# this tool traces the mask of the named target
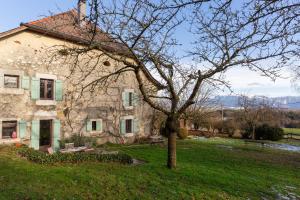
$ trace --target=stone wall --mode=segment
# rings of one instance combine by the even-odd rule
[[[63,86],[64,96],[63,101],[35,100],[31,100],[31,89],[8,89],[0,86],[0,120],[25,120],[27,124],[26,136],[23,141],[30,143],[31,133],[31,121],[37,119],[58,119],[61,123],[61,138],[68,137],[74,134],[79,134],[96,137],[100,143],[120,141],[118,137],[120,128],[119,121],[121,117],[128,116],[133,116],[139,119],[139,130],[137,134],[132,134],[124,135],[125,141],[132,141],[134,137],[138,136],[149,135],[151,130],[152,110],[147,104],[140,100],[138,105],[129,110],[124,109],[122,98],[122,92],[127,89],[131,89],[140,96],[135,78],[133,72],[127,72],[115,80],[104,86],[98,85],[92,91],[88,90],[82,93],[81,88],[88,83],[99,78],[102,74],[119,67],[121,65],[106,57],[101,57],[100,61],[90,61],[91,68],[85,64],[88,58],[81,58],[78,66],[88,67],[85,71],[91,71],[90,75],[84,78],[85,74],[79,68],[74,70],[74,63],[70,62],[71,59],[63,56],[54,58],[53,53],[54,48],[61,45],[71,47],[78,47],[76,45],[57,39],[25,31],[0,40],[0,73],[15,74],[20,76],[39,77],[63,81]],[[89,119],[102,119],[103,125],[102,132],[97,131],[91,132],[86,132],[86,121]],[[108,61],[112,64],[108,66],[102,65],[104,61]],[[100,54],[102,52],[92,52],[93,56]],[[1,137],[0,135],[0,142],[5,142]]]

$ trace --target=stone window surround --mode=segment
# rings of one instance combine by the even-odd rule
[[[24,89],[21,88],[21,86],[22,76],[24,75],[24,71],[19,70],[5,69],[1,69],[0,67],[0,75],[3,75],[3,80],[0,81],[0,93],[3,94],[11,94],[20,95],[24,94]],[[4,88],[4,75],[12,75],[19,76],[19,87],[17,88]]]
[[[126,115],[128,116],[123,116],[119,119],[124,120],[131,119],[133,122],[135,118],[133,115]],[[134,132],[130,133],[125,133],[124,136],[126,137],[130,137],[134,136]],[[132,130],[134,130],[134,127],[132,127]],[[126,125],[126,122],[125,123]]]
[[[124,89],[123,92],[129,92],[134,94],[135,92],[135,90],[133,89]],[[126,111],[127,110],[133,110],[134,108],[133,104],[132,106],[128,106],[124,107]]]
[[[88,133],[103,133],[103,120],[100,118],[96,118],[98,119],[92,118],[94,119],[89,119],[89,121],[94,122],[92,121],[97,121],[95,122],[100,121],[101,123],[101,130],[100,131],[94,130],[92,130]]]
[[[53,100],[38,100],[36,101],[36,105],[46,106],[51,105],[56,105],[55,96],[55,89],[53,92]],[[41,79],[47,79],[54,80],[54,89],[55,87],[55,81],[57,80],[57,76],[52,74],[36,73],[35,77]]]
[[[1,118],[0,121],[0,140],[12,140],[19,139],[19,126],[18,122],[22,119],[18,118]],[[17,138],[13,139],[14,138],[6,139],[2,139],[2,121],[17,121],[17,131],[16,129],[17,133]]]

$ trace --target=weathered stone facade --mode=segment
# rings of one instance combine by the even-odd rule
[[[83,85],[97,78],[103,74],[104,67],[109,71],[109,68],[116,68],[118,64],[111,59],[103,57],[95,69],[91,70],[91,74],[83,81],[82,77],[84,73],[80,70],[70,73],[72,66],[72,62],[67,62],[63,56],[57,59],[53,59],[50,49],[56,46],[76,46],[76,44],[55,38],[25,30],[0,39],[0,143],[16,142],[20,141],[37,148],[31,141],[36,138],[33,126],[33,122],[37,122],[41,120],[51,120],[59,123],[59,125],[53,127],[51,135],[51,146],[55,146],[55,143],[62,138],[69,137],[73,134],[79,134],[88,136],[97,137],[99,143],[112,142],[132,142],[134,138],[138,136],[149,135],[151,131],[151,123],[153,111],[148,105],[141,100],[137,84],[133,72],[127,72],[119,77],[115,82],[110,83],[108,87],[97,86],[96,90],[90,91],[80,92]],[[33,80],[39,80],[41,79],[53,80],[55,84],[59,79],[63,84],[63,96],[62,100],[56,100],[56,93],[54,90],[53,100],[33,99]],[[26,123],[25,127],[26,131],[20,129],[18,122],[17,134],[17,138],[11,139],[6,139],[2,138],[2,134],[1,121],[13,121]],[[18,88],[5,88],[3,82],[3,78],[5,74],[19,76],[19,84]],[[131,106],[124,106],[124,97],[122,97],[126,91],[132,92],[137,101]],[[132,133],[122,133],[123,119],[132,119]],[[105,61],[109,61],[110,66],[103,66]],[[57,137],[54,132],[60,130]],[[96,131],[92,120],[97,126]],[[102,52],[93,52],[94,55]],[[83,63],[87,58],[82,58]]]

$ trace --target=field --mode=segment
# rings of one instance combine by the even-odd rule
[[[300,137],[300,129],[298,128],[283,128],[284,132],[284,133],[288,134],[286,133],[291,133],[297,135],[299,135]]]
[[[95,163],[65,164],[50,166],[44,166],[30,162],[18,156],[13,147],[0,146],[0,199],[249,199],[274,199],[282,196],[300,198],[300,153],[292,153],[287,151],[262,148],[253,144],[246,144],[240,140],[220,139],[210,139],[208,140],[192,140],[178,141],[178,166],[176,170],[170,170],[165,167],[166,153],[166,147],[143,145],[132,145],[128,146],[110,145],[106,146],[107,149],[123,151],[139,159],[144,160],[148,163],[136,166],[131,166],[112,163]]]

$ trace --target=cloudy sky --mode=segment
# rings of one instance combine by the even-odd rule
[[[28,0],[11,0],[9,1],[3,1],[0,10],[0,32],[2,32],[18,26],[22,22],[26,22],[38,19],[48,15],[52,12],[56,13],[70,9],[75,7],[76,0]],[[291,85],[291,79],[287,78],[280,78],[275,81],[276,82],[272,81],[268,78],[260,76],[253,72],[246,70],[238,70],[234,69],[229,71],[226,75],[226,79],[230,82],[233,89],[235,93],[240,94],[256,95],[275,96],[296,96],[300,95],[300,91],[297,92]],[[285,77],[289,77],[291,73],[287,70],[281,74]],[[227,94],[228,92],[223,93]]]

